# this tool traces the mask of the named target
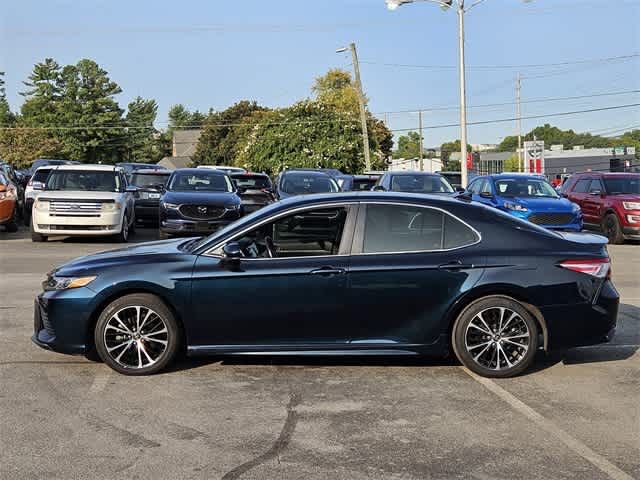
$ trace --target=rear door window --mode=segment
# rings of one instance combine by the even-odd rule
[[[572,191],[575,193],[586,193],[588,190],[591,179],[580,179],[575,185]]]
[[[368,204],[366,212],[362,253],[390,253],[432,251],[455,248],[475,243],[480,239],[475,231],[455,218],[439,210],[426,207],[403,205]]]

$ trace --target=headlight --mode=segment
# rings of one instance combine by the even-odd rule
[[[640,210],[640,202],[622,202],[623,206],[624,209],[629,210]]]
[[[83,287],[91,283],[97,276],[79,277],[62,277],[50,276],[47,280],[43,282],[43,290],[48,291],[63,290]]]
[[[509,202],[504,202],[504,208],[508,209],[508,210],[524,212],[528,211],[529,210],[525,207],[521,205],[515,203]]]
[[[102,211],[107,212],[112,212],[121,210],[122,206],[122,204],[118,202],[115,202],[111,203],[103,203],[102,206]]]
[[[574,203],[572,206],[572,212],[575,213],[579,213],[581,211],[580,206]]]
[[[179,206],[180,205],[164,202],[162,202],[162,206],[166,209],[177,209]]]
[[[47,201],[37,200],[35,204],[35,207],[37,210],[48,211],[50,206],[50,202]]]

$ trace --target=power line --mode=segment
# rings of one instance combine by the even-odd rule
[[[593,59],[589,59],[570,61],[542,64],[522,64],[500,65],[475,65],[467,66],[466,69],[517,69],[540,68],[590,64],[591,63],[602,63],[620,61],[628,61],[640,57],[640,53],[635,52],[631,54]],[[360,60],[362,64],[366,64],[402,68],[444,69],[457,69],[458,65],[430,65],[412,64],[390,63]]]

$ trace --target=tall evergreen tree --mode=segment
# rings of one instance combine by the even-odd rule
[[[144,162],[152,161],[157,162],[162,156],[157,139],[159,135],[153,125],[156,119],[158,106],[154,99],[144,99],[138,95],[128,106],[125,121],[128,129],[127,148],[126,156],[129,161]]]
[[[5,83],[4,78],[5,72],[0,72],[0,127],[7,127],[12,126],[15,120],[15,117],[11,111],[8,102],[6,98]]]

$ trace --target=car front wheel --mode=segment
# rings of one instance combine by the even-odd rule
[[[510,377],[520,374],[532,364],[538,347],[538,328],[536,322],[528,311],[516,300],[503,296],[489,296],[475,301],[461,312],[457,319],[452,332],[452,343],[456,356],[465,367],[481,376],[503,378]]]
[[[609,240],[609,243],[614,244],[620,244],[624,243],[624,238],[621,226],[617,216],[611,213],[606,215],[602,223],[602,230]]]
[[[147,375],[159,372],[172,362],[178,350],[181,336],[179,327],[173,314],[163,301],[151,294],[130,294],[117,299],[108,305],[99,316],[94,333],[95,348],[102,361],[118,372],[127,375]]]

